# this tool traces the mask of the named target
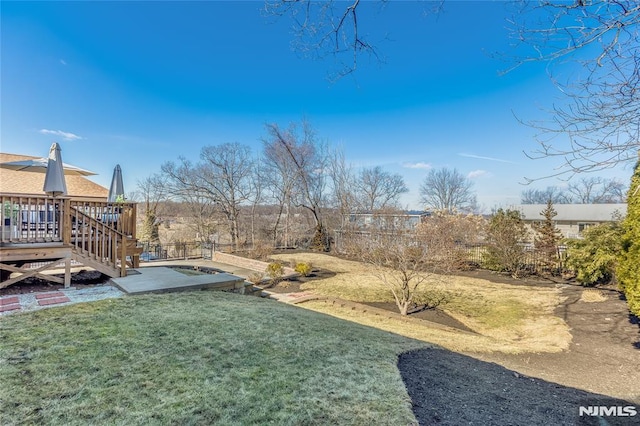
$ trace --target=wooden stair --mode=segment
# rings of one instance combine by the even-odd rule
[[[74,229],[70,238],[72,249],[72,259],[99,271],[104,274],[114,278],[126,276],[126,267],[139,267],[139,257],[143,249],[137,247],[137,239],[127,235],[115,228],[113,224],[102,222],[72,207],[70,211],[70,220],[75,226],[69,228]]]

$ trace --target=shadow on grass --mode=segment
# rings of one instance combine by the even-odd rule
[[[414,414],[421,425],[454,425],[467,424],[500,425],[512,424],[545,425],[575,424],[580,425],[628,425],[637,424],[640,408],[630,402],[520,375],[499,365],[482,361],[456,353],[438,349],[419,349],[400,354],[398,367],[410,397]],[[579,415],[581,407],[628,407],[626,413],[637,411],[636,416],[599,416]]]

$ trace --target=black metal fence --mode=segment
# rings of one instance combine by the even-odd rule
[[[555,265],[549,265],[547,254],[539,251],[535,250],[533,246],[524,245],[521,259],[521,264],[529,270],[536,271],[546,268],[550,268],[560,271],[566,270],[567,247],[564,245],[557,246],[557,261]],[[488,245],[476,245],[474,246],[468,246],[464,248],[468,262],[483,267],[487,258]]]
[[[143,243],[143,251],[140,256],[140,261],[145,262],[160,260],[193,259],[198,258],[207,259],[211,259],[214,249],[213,244],[201,242],[178,242],[180,243],[158,244]]]
[[[568,271],[566,266],[567,252],[567,247],[563,245],[558,246],[556,260],[555,264],[549,264],[548,254],[535,249],[532,244],[521,244],[522,251],[518,261],[522,268],[531,272],[552,271]],[[489,267],[488,257],[488,244],[464,245],[460,244],[457,248],[460,249],[451,253],[456,256],[456,260],[464,264],[482,268]],[[359,231],[347,233],[343,233],[339,231],[335,231],[335,243],[334,248],[338,253],[347,254],[349,243],[357,242],[359,238],[368,238],[371,233],[364,231]],[[407,236],[409,244],[417,244],[415,237]]]

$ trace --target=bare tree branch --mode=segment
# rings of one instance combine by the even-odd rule
[[[529,158],[560,158],[561,166],[550,176],[564,176],[569,178],[578,173],[599,171],[622,164],[632,164],[636,159],[640,144],[640,5],[636,0],[607,1],[603,0],[579,1],[571,3],[542,0],[531,2],[518,2],[519,7],[512,21],[512,32],[517,47],[527,52],[516,61],[515,68],[532,61],[546,61],[552,81],[566,98],[566,104],[555,105],[548,111],[550,118],[545,121],[530,121],[525,123],[539,130],[539,149],[526,153]],[[567,62],[580,64],[579,70],[564,79],[560,77],[562,68]],[[568,143],[557,139],[568,136]]]
[[[379,62],[385,61],[377,46],[381,41],[371,42],[367,33],[361,26],[359,14],[362,7],[372,7],[374,3],[384,6],[387,0],[381,0],[374,2],[361,2],[361,0],[351,0],[347,2],[333,0],[325,1],[299,0],[266,0],[264,11],[267,16],[284,17],[290,17],[293,21],[292,31],[294,35],[292,46],[294,50],[308,56],[318,59],[325,59],[330,56],[335,60],[337,69],[329,76],[330,80],[335,81],[356,71],[363,55]]]

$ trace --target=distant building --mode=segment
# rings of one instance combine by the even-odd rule
[[[557,229],[559,229],[566,238],[580,238],[583,231],[591,226],[603,223],[612,222],[626,215],[627,208],[627,204],[554,204],[553,207],[557,213],[554,220]],[[541,214],[546,208],[547,204],[524,204],[522,205],[514,206],[513,209],[520,211],[524,218],[526,225],[531,229],[531,224],[543,222],[544,218]]]
[[[407,212],[389,213],[349,213],[344,219],[344,225],[351,229],[360,230],[364,231],[370,229],[383,229],[387,227],[396,227],[400,226],[407,229],[413,229],[427,217],[432,213],[425,211],[405,211]]]
[[[45,173],[35,172],[24,170],[13,170],[0,168],[0,192],[7,194],[19,194],[44,196],[43,186],[45,177]],[[67,191],[67,196],[70,197],[97,199],[106,201],[109,190],[106,188],[88,179],[84,176],[74,175],[65,175]],[[0,163],[37,159],[38,157],[24,155],[4,153],[0,153]]]

